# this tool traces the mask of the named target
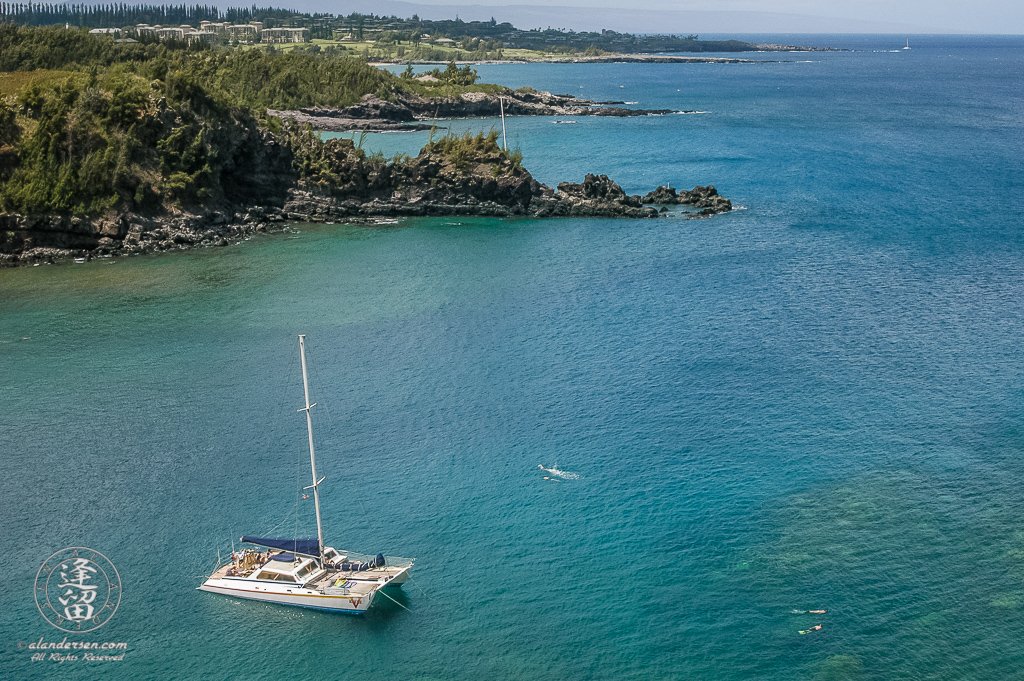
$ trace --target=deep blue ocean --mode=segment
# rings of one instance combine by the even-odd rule
[[[1024,38],[935,36],[889,36],[756,36],[760,40],[854,48],[848,52],[749,55],[759,64],[481,65],[480,80],[703,114],[621,119],[508,118],[507,135],[537,179],[549,184],[604,172],[630,192],[713,184],[740,209],[705,220],[419,219],[376,225],[302,225],[226,248],[0,271],[0,560],[4,574],[0,612],[0,678],[284,679],[733,680],[1024,679]],[[297,339],[306,333],[327,543],[346,550],[417,558],[416,569],[397,605],[383,600],[363,619],[233,600],[194,590],[241,534],[315,535],[311,502],[296,499],[309,480]],[[122,662],[32,661],[26,643],[64,638],[36,610],[32,584],[44,559],[65,546],[88,546],[108,556],[120,574],[124,596],[109,624],[68,640],[128,642]],[[429,133],[367,135],[365,149],[414,154]],[[487,129],[501,122],[455,121],[452,130]]]

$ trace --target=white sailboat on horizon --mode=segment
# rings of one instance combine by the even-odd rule
[[[901,49],[905,50],[909,50],[911,49],[909,45],[909,39],[907,39],[907,42],[905,47]]]
[[[317,523],[316,539],[242,537],[240,541],[264,547],[265,551],[250,549],[232,553],[231,560],[219,566],[197,589],[238,598],[355,614],[366,613],[378,594],[395,601],[382,590],[399,587],[408,579],[413,565],[413,560],[394,559],[388,560],[381,554],[362,560],[349,561],[349,557],[324,543],[318,487],[325,478],[317,478],[311,412],[316,403],[310,403],[305,351],[305,335],[298,335],[305,401],[304,411],[306,416],[312,478],[313,484],[303,489],[312,489]]]

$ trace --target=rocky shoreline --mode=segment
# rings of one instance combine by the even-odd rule
[[[330,169],[330,182],[319,176],[300,177],[289,189],[281,205],[256,205],[192,211],[171,211],[153,217],[127,212],[90,220],[77,217],[0,214],[0,266],[20,266],[56,262],[63,259],[137,255],[234,244],[256,233],[282,230],[297,222],[372,223],[382,219],[415,216],[573,217],[656,218],[670,211],[668,206],[686,205],[694,211],[668,213],[685,218],[706,217],[731,210],[731,202],[710,186],[684,191],[662,186],[644,196],[631,196],[606,176],[587,175],[582,183],[561,182],[556,189],[541,184],[489,139],[468,142],[483,147],[469,159],[441,144],[424,150],[413,160],[376,167],[358,154],[350,140],[331,140],[323,144],[324,167]]]
[[[505,116],[598,116],[625,117],[696,113],[689,111],[631,109],[621,106],[624,102],[600,102],[542,91],[520,90],[499,94],[476,92],[447,97],[423,97],[411,93],[397,92],[387,101],[369,93],[356,104],[341,109],[317,107],[286,111],[269,110],[268,114],[283,120],[311,126],[316,130],[344,132],[353,131],[375,132],[427,130],[434,126],[421,121],[458,118],[493,118],[501,115],[503,106]]]
[[[529,63],[657,63],[732,64],[775,63],[735,57],[718,57],[649,53],[613,53],[593,56],[573,55],[554,55],[539,57],[512,56],[499,59],[479,60],[458,60],[457,65],[518,64]],[[773,53],[837,52],[850,50],[842,48],[786,45],[780,44],[753,44],[747,52]],[[418,59],[414,60],[394,58],[374,60],[373,65],[392,66],[411,64],[417,66],[443,66],[451,62]]]
[[[225,199],[188,210],[177,204],[165,204],[148,216],[122,209],[93,219],[72,216],[0,214],[0,266],[15,266],[73,258],[142,254],[199,247],[226,246],[256,233],[280,229],[293,222],[358,222],[410,216],[579,217],[655,218],[681,204],[693,208],[680,217],[704,217],[731,210],[731,202],[710,185],[685,192],[662,186],[644,196],[631,196],[606,176],[587,175],[582,183],[561,182],[555,189],[540,183],[521,165],[521,157],[498,146],[496,133],[444,137],[429,142],[416,157],[387,160],[363,152],[349,139],[323,140],[313,134],[292,129],[279,138],[265,131],[255,149],[274,152],[252,157],[262,170],[249,180],[267,188],[231,202]],[[366,99],[359,105],[368,114],[396,106],[393,102]]]
[[[718,195],[714,187],[695,187],[691,193],[661,186],[644,197],[629,196],[607,177],[588,175],[582,184],[560,183],[558,194],[550,193],[528,210],[489,201],[470,200],[455,204],[428,202],[413,203],[377,200],[365,203],[328,197],[317,191],[293,189],[285,206],[253,206],[234,212],[213,210],[201,212],[179,212],[153,218],[127,212],[108,219],[87,220],[69,216],[26,216],[0,213],[0,230],[8,235],[7,242],[19,240],[26,247],[16,252],[0,252],[0,267],[13,267],[65,261],[152,254],[209,247],[222,247],[239,243],[255,234],[285,231],[292,223],[333,222],[370,225],[394,218],[417,216],[564,217],[596,216],[603,217],[655,218],[664,214],[668,205],[688,205],[698,210],[680,217],[700,218],[731,210],[731,201]]]

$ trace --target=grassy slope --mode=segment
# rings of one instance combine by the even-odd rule
[[[80,72],[70,71],[38,69],[31,71],[0,72],[0,98],[16,98],[27,86],[34,85],[43,88],[51,87],[70,78],[86,80],[87,76]]]

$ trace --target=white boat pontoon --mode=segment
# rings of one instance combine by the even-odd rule
[[[313,484],[305,489],[312,489],[317,523],[317,538],[299,539],[264,538],[245,536],[240,541],[261,546],[266,550],[247,549],[232,553],[231,561],[218,567],[198,589],[240,598],[333,611],[361,614],[368,610],[378,595],[393,600],[382,590],[401,586],[408,578],[413,565],[411,560],[388,561],[383,555],[353,560],[324,544],[318,488],[325,478],[317,479],[310,410],[316,403],[310,404],[305,352],[304,335],[299,335],[299,341],[306,406],[299,410],[306,413]]]

